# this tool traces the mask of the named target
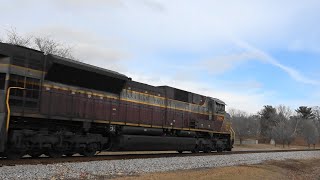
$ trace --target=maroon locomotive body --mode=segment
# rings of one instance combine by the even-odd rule
[[[92,156],[98,151],[127,151],[150,150],[167,150],[200,152],[221,151],[231,151],[233,143],[233,134],[231,129],[223,125],[225,118],[225,104],[221,100],[193,93],[167,86],[157,87],[133,81],[125,75],[76,61],[52,55],[45,55],[41,52],[23,47],[0,43],[0,153],[4,156],[11,158],[16,158],[26,154],[36,157],[45,154],[52,157],[68,156],[78,153],[87,156]]]

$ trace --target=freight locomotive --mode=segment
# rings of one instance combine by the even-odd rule
[[[4,43],[0,43],[0,157],[19,158],[27,154],[33,157],[37,157],[43,154],[55,158],[72,155],[78,153],[85,156],[93,156],[100,151],[139,151],[172,150],[180,152],[187,151],[197,152],[226,151],[232,151],[234,135],[232,128],[225,123],[225,103],[218,99],[204,96],[168,86],[153,86],[134,81],[123,74],[76,61],[41,52],[33,49]]]

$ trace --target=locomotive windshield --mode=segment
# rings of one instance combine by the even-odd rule
[[[226,113],[225,112],[225,103],[222,101],[216,98],[211,98],[211,100],[209,102],[209,110],[215,113],[222,114]]]
[[[224,104],[216,103],[216,113],[225,113],[225,105]]]

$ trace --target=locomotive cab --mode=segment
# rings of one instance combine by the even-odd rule
[[[208,109],[209,107],[209,112],[214,114],[225,115],[226,112],[225,109],[226,104],[222,101],[216,98],[209,98],[208,107],[209,105]]]

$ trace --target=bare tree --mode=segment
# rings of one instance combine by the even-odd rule
[[[280,144],[284,147],[286,143],[288,146],[291,144],[295,137],[295,127],[297,123],[295,123],[292,119],[293,112],[290,107],[283,105],[281,105],[275,108],[271,106],[265,106],[263,110],[261,111],[260,115],[262,120],[264,120],[264,128],[263,133],[264,131],[263,137],[266,138],[272,139],[275,141],[275,145]]]
[[[240,144],[241,145],[242,145],[243,139],[248,138],[256,137],[258,135],[259,131],[259,118],[256,116],[249,116],[246,112],[234,109],[232,109],[229,111],[231,115],[231,121],[237,137],[239,138]]]
[[[231,117],[236,116],[234,115],[238,114],[238,111],[240,111],[234,108],[230,108],[228,111],[228,113],[230,116]]]
[[[284,147],[286,143],[289,146],[291,144],[295,137],[294,132],[293,123],[291,123],[289,119],[282,114],[280,113],[281,114],[277,114],[277,116],[278,122],[276,126],[272,128],[271,135],[273,139],[274,139],[276,144],[282,144],[283,148]]]
[[[311,143],[314,147],[315,149],[315,145],[319,140],[319,134],[318,129],[314,126],[313,122],[309,120],[310,121],[305,121],[304,124],[303,135],[310,149],[310,147]]]
[[[32,39],[32,36],[23,36],[18,33],[15,28],[9,28],[11,29],[6,29],[6,39],[3,41],[10,44],[22,46],[26,47],[30,47]]]
[[[313,120],[315,124],[318,129],[319,133],[320,131],[320,107],[318,106],[316,106],[312,108],[312,111],[314,115],[314,119]]]
[[[314,118],[319,121],[320,121],[320,107],[318,106],[316,106],[312,108],[312,111],[314,115]]]
[[[279,119],[279,122],[283,122],[286,126],[288,128],[286,129],[288,134],[286,134],[287,136],[285,139],[288,145],[289,146],[296,136],[298,127],[302,119],[294,115],[296,111],[293,111],[290,107],[283,105],[281,105],[277,107],[277,115]]]
[[[72,55],[72,48],[60,42],[49,37],[33,36],[25,36],[21,35],[17,32],[15,28],[11,28],[6,30],[6,38],[2,39],[0,39],[0,42],[27,47],[29,48],[33,48],[40,51],[44,52],[44,54],[52,54],[67,58],[70,58],[75,59]]]
[[[276,107],[277,113],[282,115],[287,119],[289,119],[293,114],[293,112],[290,107],[283,105],[278,105],[280,106]]]
[[[46,54],[52,54],[57,55],[63,57],[69,58],[73,58],[73,56],[71,54],[72,48],[65,45],[59,42],[48,37],[42,37],[38,36],[40,37],[36,37],[32,40],[34,40],[35,48],[45,53]]]

